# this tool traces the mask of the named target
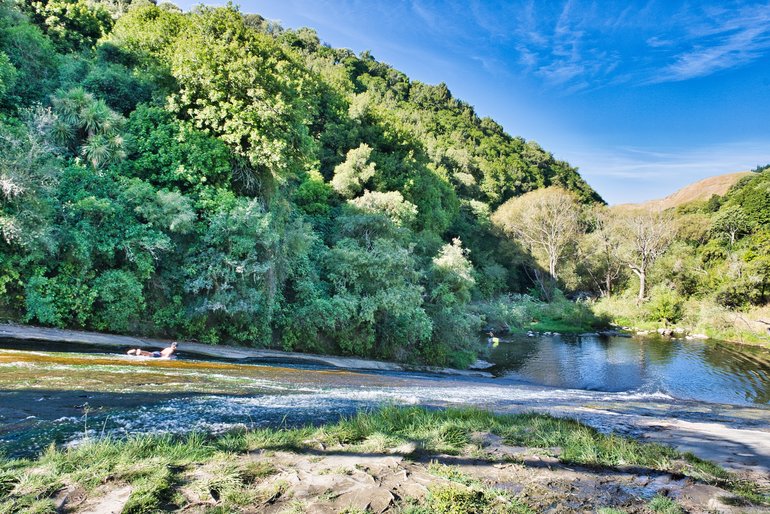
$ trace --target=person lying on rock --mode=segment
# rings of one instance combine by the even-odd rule
[[[138,348],[136,349],[131,349],[127,351],[127,355],[140,356],[158,358],[171,358],[175,352],[178,344],[177,342],[172,342],[170,346],[163,349],[164,350],[150,352]]]

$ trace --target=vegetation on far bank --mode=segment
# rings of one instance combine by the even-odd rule
[[[499,295],[487,301],[474,304],[472,307],[485,322],[485,327],[498,334],[535,332],[582,333],[608,328],[610,316],[597,315],[591,302],[583,301],[574,301],[566,299],[560,291],[555,291],[549,301],[545,301],[528,294],[513,294]]]
[[[421,408],[387,407],[372,413],[363,413],[326,426],[290,429],[274,428],[235,432],[215,437],[193,434],[180,438],[165,436],[144,436],[121,440],[101,439],[86,441],[76,448],[64,449],[51,448],[35,460],[4,460],[0,462],[0,512],[53,512],[52,498],[66,486],[82,488],[86,493],[106,484],[132,486],[124,512],[143,512],[182,509],[189,505],[179,491],[182,484],[201,489],[209,507],[229,511],[264,501],[272,495],[290,494],[288,484],[272,484],[270,488],[259,487],[263,479],[278,472],[270,462],[269,453],[255,454],[258,458],[238,459],[258,451],[278,451],[309,452],[320,456],[327,452],[338,454],[388,454],[394,447],[414,459],[425,460],[436,454],[464,455],[487,458],[473,436],[478,433],[492,433],[510,445],[539,448],[549,452],[558,447],[558,457],[561,462],[595,467],[637,466],[648,470],[673,473],[730,489],[750,501],[768,502],[752,484],[743,482],[716,466],[657,444],[643,443],[616,435],[604,435],[578,422],[538,414],[497,415],[481,410],[428,410]],[[488,494],[481,491],[462,501],[500,501],[501,491]],[[459,491],[434,490],[427,505],[445,496],[455,497]],[[511,496],[506,502],[527,513],[525,500]],[[439,466],[436,473],[463,479],[449,468]],[[207,473],[193,473],[203,466],[214,467]]]
[[[695,334],[719,340],[770,348],[770,334],[764,321],[770,321],[770,308],[766,306],[747,307],[742,309],[729,309],[708,298],[679,299],[680,313],[674,322],[650,316],[651,305],[639,304],[634,297],[623,296],[600,299],[591,307],[597,316],[607,319],[611,319],[614,324],[640,332],[653,332],[662,328],[682,331],[679,335],[690,335]]]

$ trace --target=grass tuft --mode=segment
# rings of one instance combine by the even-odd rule
[[[426,499],[427,512],[439,514],[529,514],[533,511],[520,501],[505,494],[488,488],[475,486],[471,487],[453,482],[448,484],[441,485],[431,488]]]
[[[676,502],[669,498],[661,495],[656,495],[648,504],[649,508],[654,512],[661,514],[684,514],[683,510]]]

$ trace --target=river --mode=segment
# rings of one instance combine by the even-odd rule
[[[498,365],[492,370],[499,376],[552,387],[606,391],[633,391],[660,392],[677,399],[720,403],[749,406],[770,404],[770,351],[762,348],[743,346],[715,341],[689,341],[659,337],[640,338],[580,336],[530,337],[520,336],[501,343],[491,350],[490,361]]]
[[[495,378],[449,376],[407,372],[366,372],[276,363],[269,364],[195,360],[181,352],[179,359],[169,361],[131,357],[98,348],[69,344],[56,345],[0,341],[0,447],[9,456],[32,456],[53,442],[73,446],[88,437],[123,436],[151,433],[223,432],[234,428],[319,423],[385,404],[440,406],[474,406],[502,412],[538,411],[579,418],[603,431],[616,431],[673,445],[740,470],[770,473],[770,352],[718,343],[626,338],[622,337],[517,337],[489,350]]]

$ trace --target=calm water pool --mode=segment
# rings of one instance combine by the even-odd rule
[[[662,392],[674,398],[741,405],[770,405],[770,350],[711,341],[689,341],[658,338],[635,338],[584,336],[514,337],[491,350],[489,361],[497,364],[493,371],[497,376],[552,387],[613,392],[632,391]]]

